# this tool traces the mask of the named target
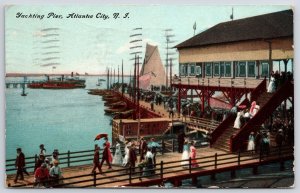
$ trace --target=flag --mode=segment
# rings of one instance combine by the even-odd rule
[[[139,77],[139,86],[140,88],[145,90],[149,89],[150,85],[150,82],[152,73],[148,73]]]
[[[193,29],[196,30],[196,21],[193,26]]]
[[[95,137],[94,141],[99,140],[102,138],[107,137],[108,137],[108,134],[99,134]]]

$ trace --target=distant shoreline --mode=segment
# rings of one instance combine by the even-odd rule
[[[28,76],[35,77],[48,75],[51,76],[60,76],[64,75],[67,76],[71,76],[71,73],[67,74],[69,73],[61,73],[55,74],[57,73],[52,74],[38,73],[6,73],[5,77],[21,77]],[[83,74],[75,75],[74,73],[74,76],[107,76],[107,74],[86,74],[88,75]],[[124,77],[128,77],[131,75],[124,75]],[[116,76],[117,78],[117,75]],[[121,78],[121,75],[120,76]]]

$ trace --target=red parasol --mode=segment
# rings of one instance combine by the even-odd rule
[[[244,109],[248,106],[244,105],[239,105],[238,108],[240,109]]]
[[[102,139],[100,138],[108,137],[108,134],[99,134],[96,136],[94,141],[98,140]]]

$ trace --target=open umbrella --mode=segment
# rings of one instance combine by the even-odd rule
[[[102,138],[107,137],[108,137],[108,134],[99,134],[95,137],[94,141],[99,140]]]
[[[238,108],[241,109],[246,109],[248,107],[245,105],[239,105]]]
[[[161,147],[161,145],[156,142],[152,141],[148,143],[147,147],[150,148],[157,147]]]

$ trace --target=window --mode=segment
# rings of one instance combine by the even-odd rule
[[[246,75],[246,62],[238,62],[237,71],[237,76],[240,77],[245,77]]]
[[[220,67],[219,63],[214,63],[214,76],[219,76],[220,74],[219,70],[220,71],[219,67],[220,69]]]
[[[231,62],[225,62],[225,76],[227,77],[231,77]]]
[[[200,76],[201,74],[201,66],[196,66],[196,76]]]
[[[190,64],[190,66],[191,70],[189,75],[194,76],[195,74],[195,64]]]
[[[196,63],[196,76],[198,77],[202,76],[202,67],[201,63]]]
[[[185,68],[184,64],[180,64],[180,76],[185,76]]]
[[[220,62],[220,76],[223,77],[224,77],[225,71],[225,66],[224,62]]]
[[[191,67],[188,63],[186,66],[187,66],[187,76],[189,76],[191,72]]]
[[[254,61],[250,61],[246,64],[248,64],[248,77],[255,77],[255,62]]]
[[[261,76],[268,76],[269,74],[269,64],[266,62],[262,62],[261,65]]]
[[[212,73],[211,70],[212,72],[211,65],[213,64],[209,63],[206,63],[206,76],[211,76],[212,74]]]

